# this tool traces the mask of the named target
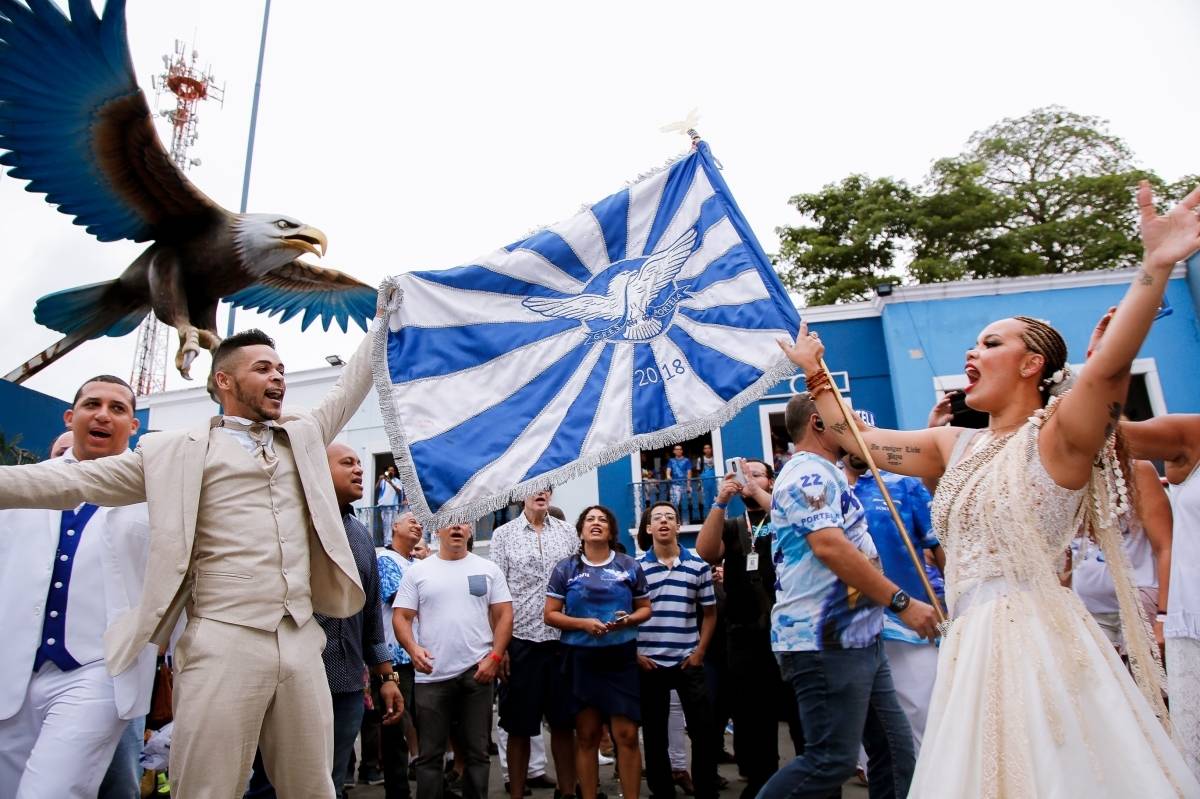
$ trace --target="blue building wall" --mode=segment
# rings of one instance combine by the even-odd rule
[[[982,296],[959,297],[928,301],[888,302],[882,312],[884,340],[890,367],[892,389],[900,428],[923,427],[935,398],[934,375],[962,374],[966,351],[973,346],[979,332],[991,321],[1020,314],[1048,320],[1066,337],[1071,363],[1082,363],[1093,326],[1109,307],[1118,303],[1128,287],[1124,283]],[[1170,412],[1195,412],[1200,410],[1200,399],[1193,365],[1200,362],[1200,328],[1185,278],[1171,279],[1166,294],[1174,312],[1155,323],[1139,355],[1156,358],[1164,397]],[[923,357],[915,358],[909,353],[913,348],[923,351]]]
[[[69,403],[6,380],[0,380],[0,429],[9,441],[20,435],[19,446],[34,453],[43,459],[47,457],[53,440],[64,431],[63,413],[70,408]]]
[[[852,401],[856,407],[871,409],[880,425],[893,426],[897,417],[890,387],[887,352],[883,344],[883,326],[880,317],[823,322],[819,327],[832,369],[848,371]],[[723,457],[764,457],[762,435],[759,406],[784,403],[793,391],[793,385],[803,391],[803,377],[796,381],[784,380],[767,392],[763,399],[746,407],[720,429]],[[636,519],[632,488],[633,474],[629,458],[625,457],[598,469],[599,502],[614,511],[622,528],[622,539],[627,547],[633,552],[633,540],[624,532],[634,526]],[[740,514],[744,509],[737,499],[730,503],[729,514]],[[684,542],[690,544],[692,537],[684,535]]]
[[[885,343],[883,320],[879,317],[868,318],[839,320],[814,325],[826,347],[826,360],[831,370],[849,372],[850,399],[854,407],[872,411],[878,426],[895,427],[897,417],[891,382],[889,355]]]

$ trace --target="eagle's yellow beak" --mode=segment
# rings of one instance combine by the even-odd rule
[[[322,257],[327,250],[327,239],[324,233],[317,228],[305,225],[297,231],[286,236],[281,237],[281,241],[287,246]]]

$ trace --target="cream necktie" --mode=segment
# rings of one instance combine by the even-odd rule
[[[228,429],[242,431],[247,433],[256,446],[255,457],[261,460],[264,466],[270,467],[276,464],[277,458],[273,451],[268,447],[268,426],[261,422],[255,422],[248,425],[234,419],[226,418],[222,421],[222,426]]]

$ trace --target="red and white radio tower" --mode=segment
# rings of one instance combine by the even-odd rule
[[[200,158],[189,158],[188,151],[197,139],[197,106],[202,100],[215,99],[223,106],[224,84],[217,87],[210,66],[201,71],[197,66],[198,52],[193,48],[189,55],[184,41],[175,40],[174,56],[163,55],[164,71],[151,79],[160,101],[166,93],[175,96],[175,107],[157,114],[169,121],[172,127],[170,156],[180,170],[186,172],[190,167],[200,165]],[[169,350],[169,329],[151,313],[144,319],[139,328],[131,379],[131,385],[139,397],[164,391]]]

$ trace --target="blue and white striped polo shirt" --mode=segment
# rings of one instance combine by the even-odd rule
[[[651,599],[652,618],[638,628],[638,653],[662,666],[676,666],[697,648],[699,641],[699,607],[713,605],[716,601],[712,584],[711,569],[707,563],[681,545],[679,557],[669,567],[659,562],[652,548],[640,559]]]

